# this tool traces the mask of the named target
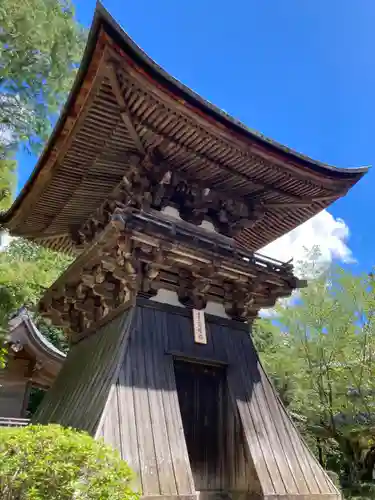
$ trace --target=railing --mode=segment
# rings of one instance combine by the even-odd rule
[[[8,417],[10,418],[4,417],[0,417],[0,427],[21,427],[29,425],[30,421],[29,419],[21,418],[16,418]]]
[[[284,262],[256,253],[250,251],[237,245],[232,238],[213,232],[208,232],[185,222],[180,220],[176,221],[156,211],[149,213],[134,211],[122,211],[118,209],[112,219],[120,218],[128,228],[143,233],[146,225],[149,233],[159,236],[164,235],[171,237],[174,242],[189,243],[198,248],[219,252],[223,255],[229,255],[240,259],[264,269],[278,273],[293,273],[293,268],[292,261]]]

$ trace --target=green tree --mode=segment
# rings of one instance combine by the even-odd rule
[[[66,94],[70,90],[76,69],[80,60],[86,32],[75,21],[73,8],[69,0],[1,0],[0,5],[0,158],[8,149],[25,142],[31,150],[38,149],[50,132],[50,124],[59,108],[66,98]]]
[[[0,211],[6,210],[10,207],[12,200],[12,196],[14,192],[15,188],[16,180],[16,172],[17,164],[15,161],[7,159],[0,159]],[[1,139],[0,141],[0,152],[1,150]]]
[[[29,150],[38,151],[50,132],[50,127],[72,84],[81,56],[86,34],[82,27],[75,21],[73,8],[69,0],[29,0],[22,2],[15,0],[1,0],[0,5],[0,211],[9,208],[14,191],[16,163],[11,160],[13,152],[22,144]],[[54,280],[70,260],[21,240],[14,241],[7,251],[0,253],[0,339],[7,330],[9,314],[22,305],[33,305],[42,293]],[[49,327],[38,317],[38,325],[59,348],[63,347],[61,331]],[[0,344],[0,365],[4,364],[4,351]]]
[[[72,261],[72,258],[66,255],[55,252],[26,240],[18,238],[10,242],[6,251],[0,253],[0,287],[5,289],[9,293],[12,304],[12,309],[16,309],[23,305],[32,307],[41,296]]]
[[[0,428],[0,495],[3,500],[11,499],[48,500],[92,499],[105,500],[138,500],[139,496],[131,487],[133,475],[126,463],[120,459],[119,454],[101,441],[97,441],[87,434],[55,425],[46,426],[30,426],[22,428]]]
[[[0,253],[0,335],[4,336],[7,332],[10,314],[22,306],[26,306],[31,310],[42,295],[72,261],[71,257],[44,248],[26,240],[20,238],[12,241],[6,250]],[[61,330],[47,325],[42,318],[36,316],[36,324],[55,346],[66,351],[66,344]],[[1,360],[4,364],[4,355]]]
[[[283,398],[313,448],[324,465],[335,469],[353,483],[370,472],[364,461],[364,451],[371,449],[374,443],[375,431],[374,421],[375,363],[375,282],[372,276],[355,276],[338,268],[333,268],[319,275],[300,294],[293,305],[278,307],[274,319],[260,319],[254,329],[255,342],[260,350],[261,357]]]

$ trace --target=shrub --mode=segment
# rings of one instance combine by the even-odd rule
[[[92,499],[137,500],[139,496],[131,488],[132,473],[127,464],[121,460],[117,453],[101,441],[97,441],[87,434],[53,424],[45,426],[38,425],[21,428],[0,428],[0,499],[5,500],[63,500],[67,499],[80,500]]]
[[[375,485],[372,483],[363,483],[347,488],[343,489],[343,495],[345,499],[350,500],[373,500],[375,497]]]

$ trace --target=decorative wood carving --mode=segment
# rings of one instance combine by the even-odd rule
[[[181,219],[198,226],[202,224],[203,220],[208,220],[213,224],[218,233],[233,237],[245,228],[251,227],[264,216],[265,210],[261,203],[253,204],[244,200],[231,198],[227,193],[216,191],[185,178],[181,173],[168,170],[167,166],[160,158],[160,150],[156,149],[143,160],[135,156],[129,159],[130,165],[122,180],[110,196],[84,224],[77,232],[73,234],[73,238],[77,245],[87,245],[101,232],[118,210],[122,211],[134,209],[146,211],[152,209],[160,211],[167,206],[175,207],[178,211]]]
[[[89,329],[125,304],[135,295],[151,296],[162,288],[176,291],[181,303],[198,310],[205,308],[208,301],[222,302],[229,317],[244,321],[254,318],[260,308],[274,305],[278,297],[288,295],[301,284],[294,278],[290,264],[284,264],[257,256],[230,245],[231,240],[188,224],[172,220],[159,212],[146,213],[131,207],[117,208],[106,226],[111,226],[111,230],[103,229],[96,242],[69,270],[47,293],[41,303],[41,312],[48,317],[57,325],[67,329],[74,336]]]

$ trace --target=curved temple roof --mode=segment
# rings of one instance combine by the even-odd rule
[[[307,158],[252,131],[194,93],[165,72],[143,53],[115,22],[102,6],[98,5],[81,65],[73,88],[51,137],[30,178],[8,212],[1,217],[2,224],[14,234],[30,238],[57,250],[70,251],[74,249],[70,231],[79,227],[109,195],[122,178],[128,166],[130,155],[141,155],[161,142],[166,143],[165,157],[171,167],[179,170],[192,178],[250,201],[254,200],[267,208],[265,216],[250,229],[244,229],[236,239],[250,250],[256,250],[302,223],[342,196],[360,179],[367,169],[338,169]]]
[[[10,347],[10,353],[13,354],[14,361],[18,359],[29,359],[35,361],[35,366],[31,376],[34,383],[42,387],[49,387],[52,383],[60,370],[65,360],[66,355],[58,349],[42,335],[25,309],[22,308],[15,317],[12,318],[9,323],[9,332],[7,342]]]

